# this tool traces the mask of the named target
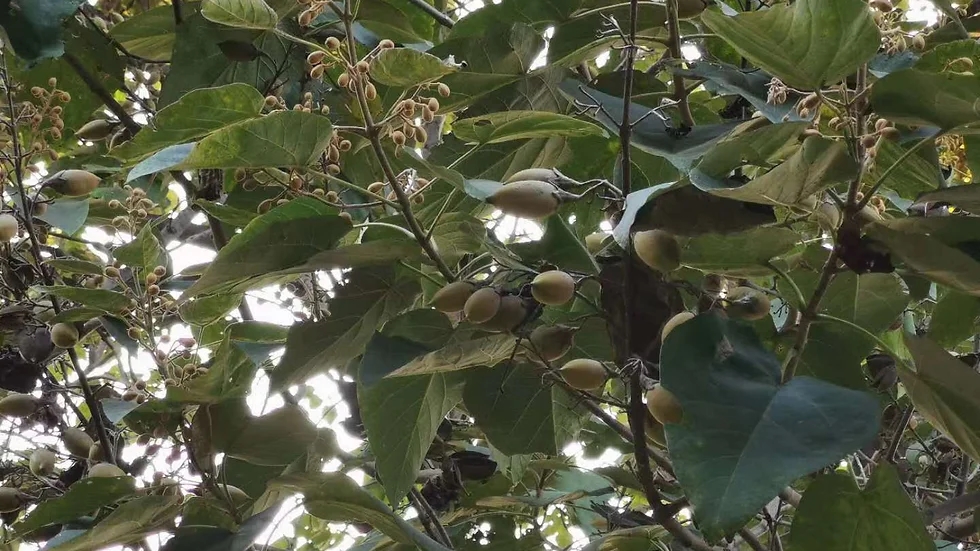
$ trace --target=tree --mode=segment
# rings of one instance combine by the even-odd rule
[[[935,23],[919,22],[888,0],[718,1],[505,0],[478,8],[444,0],[140,0],[32,0],[2,6],[0,169],[3,175],[0,406],[6,442],[0,468],[3,544],[72,551],[109,548],[233,551],[253,549],[499,549],[892,550],[980,549],[980,307],[978,90],[980,7],[935,0]]]

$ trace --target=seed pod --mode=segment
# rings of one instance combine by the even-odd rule
[[[74,347],[77,343],[79,339],[79,334],[77,329],[72,323],[58,323],[51,327],[50,333],[52,342],[58,347],[65,349]]]
[[[11,513],[19,510],[23,504],[22,494],[16,488],[0,487],[0,513]]]
[[[531,281],[531,291],[536,301],[546,305],[556,306],[564,304],[571,300],[574,295],[575,289],[575,281],[570,275],[563,271],[557,270],[551,270],[538,275]]]
[[[375,100],[378,95],[377,90],[374,84],[368,82],[364,89],[365,98],[370,101]]]
[[[666,341],[667,336],[678,326],[694,318],[695,316],[692,312],[686,311],[678,314],[669,319],[664,325],[661,331],[661,344]]]
[[[541,358],[547,361],[554,361],[565,355],[571,348],[573,344],[576,329],[572,327],[564,325],[559,325],[551,326],[543,325],[534,329],[530,334],[529,339],[534,349]]]
[[[662,424],[680,423],[683,418],[683,410],[680,403],[675,396],[661,385],[659,383],[654,389],[648,392],[646,396],[648,409],[655,419]]]
[[[560,176],[554,169],[548,168],[532,168],[521,170],[508,177],[504,183],[510,183],[519,181],[534,180],[546,182],[553,184],[561,180]]]
[[[728,293],[726,300],[727,304],[726,311],[730,317],[753,321],[762,319],[770,313],[770,300],[766,294],[761,291],[748,287],[737,287]]]
[[[395,47],[395,45],[393,41],[389,39],[384,39],[379,42],[378,48],[382,50],[386,50],[391,49]]]
[[[18,235],[19,225],[17,219],[12,215],[4,213],[5,214],[0,214],[0,241],[8,242]]]
[[[666,450],[667,445],[664,425],[655,419],[648,411],[646,422],[646,432],[645,434],[648,442]]]
[[[78,138],[89,141],[98,141],[107,138],[113,131],[116,125],[104,119],[97,119],[87,123],[77,130],[75,134]]]
[[[87,457],[89,451],[94,442],[92,438],[85,432],[78,428],[70,427],[62,431],[61,439],[69,453],[75,456],[82,457]]]
[[[583,358],[570,360],[560,369],[560,373],[564,379],[570,386],[579,390],[593,390],[598,389],[605,385],[608,375],[608,373],[601,363],[595,360]]]
[[[428,109],[433,113],[438,112],[440,107],[439,101],[434,97],[428,99],[427,105]]]
[[[486,202],[498,208],[505,214],[517,217],[535,219],[543,219],[555,213],[561,204],[564,197],[556,186],[544,181],[525,180],[505,184],[488,198]]]
[[[596,254],[602,250],[606,239],[609,234],[602,232],[596,232],[585,237],[585,244],[588,251],[592,254]]]
[[[894,127],[884,127],[880,132],[881,137],[887,140],[892,141],[896,141],[900,138],[901,134],[899,130]]]
[[[880,211],[869,204],[864,206],[861,210],[856,213],[856,217],[860,226],[862,226],[871,223],[881,221],[882,217]]]
[[[381,193],[386,185],[382,182],[374,182],[367,187],[368,192],[376,195]]]
[[[508,295],[501,298],[497,311],[491,319],[480,325],[480,328],[492,332],[505,332],[513,330],[521,324],[527,315],[527,310],[521,298],[515,295]]]
[[[337,203],[339,200],[339,194],[335,191],[332,190],[325,193],[324,197],[326,201],[333,203]]]
[[[37,409],[39,405],[39,399],[29,394],[11,393],[0,400],[0,416],[22,418],[32,415]]]
[[[476,288],[474,284],[466,281],[458,281],[446,285],[434,294],[430,303],[436,310],[447,313],[457,312],[463,310],[465,303],[474,292]]]
[[[307,57],[307,63],[311,66],[315,66],[320,64],[323,62],[326,55],[324,51],[315,51],[310,53]]]
[[[407,138],[404,132],[396,130],[391,133],[391,137],[393,141],[396,145],[401,146],[405,145]]]
[[[341,88],[346,88],[350,85],[351,79],[350,75],[346,72],[339,75],[337,82]]]
[[[690,19],[698,16],[706,9],[709,4],[708,0],[677,0],[677,15],[679,19]]]
[[[105,455],[102,446],[100,442],[94,442],[87,453],[87,457],[90,461],[95,462],[105,461]]]
[[[664,230],[656,229],[638,232],[634,235],[633,244],[638,257],[651,268],[664,273],[677,269],[680,265],[680,247],[675,237]]]
[[[111,477],[124,477],[128,475],[119,467],[110,463],[97,463],[89,468],[88,475],[87,473],[88,478]]]
[[[872,0],[868,3],[874,8],[883,13],[891,12],[894,8],[894,6],[890,0]]]
[[[153,272],[156,276],[161,277],[162,277],[167,274],[166,273],[166,267],[165,267],[161,265],[154,267]]]
[[[29,467],[32,473],[38,476],[48,476],[53,473],[57,459],[56,455],[50,450],[42,448],[37,448],[32,453],[29,462]]]
[[[437,87],[437,91],[439,95],[443,97],[447,97],[451,95],[451,90],[449,86],[443,83],[439,83]]]
[[[427,132],[424,128],[420,127],[415,127],[415,137],[418,143],[425,143],[428,141],[428,137]]]
[[[341,44],[339,39],[335,37],[328,37],[325,42],[325,46],[326,46],[328,50],[335,51],[339,49]]]
[[[92,173],[84,170],[72,169],[59,171],[45,181],[44,186],[49,187],[64,195],[71,196],[81,196],[89,194],[96,189],[101,181],[99,177]]]
[[[474,323],[482,323],[487,321],[494,317],[500,307],[501,297],[494,288],[486,287],[476,291],[466,300],[463,310],[464,314],[468,320]]]

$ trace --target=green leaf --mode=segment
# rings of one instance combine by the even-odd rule
[[[494,447],[505,454],[523,454],[537,452],[553,455],[560,453],[564,446],[575,438],[584,419],[577,405],[577,400],[558,385],[550,385],[543,382],[544,373],[541,368],[531,364],[515,364],[508,362],[492,367],[486,367],[470,371],[466,374],[463,398],[467,411],[476,419],[476,423]]]
[[[101,309],[81,307],[64,310],[50,319],[48,323],[71,322],[86,322],[103,315],[105,312]]]
[[[201,207],[206,213],[223,223],[242,228],[246,226],[253,220],[259,216],[253,211],[248,211],[220,203],[198,199],[194,203]]]
[[[194,298],[180,304],[179,309],[180,316],[185,322],[197,325],[204,326],[224,318],[228,313],[239,306],[243,299],[243,293],[220,293],[217,294]]]
[[[699,125],[690,130],[682,131],[666,125],[657,116],[648,116],[650,109],[633,101],[630,105],[630,120],[634,122],[633,133],[631,141],[632,145],[649,154],[665,158],[678,169],[686,171],[712,146],[735,129],[742,121],[714,124]],[[603,109],[592,109],[592,116],[611,133],[618,136],[618,128],[622,121],[612,117],[621,117],[624,106],[622,98],[610,95],[582,86],[580,82],[573,80],[566,80],[561,84],[560,89],[562,93],[583,105],[594,106],[597,102]]]
[[[247,84],[236,83],[218,87],[197,89],[189,92],[177,101],[161,109],[154,118],[154,129],[147,127],[140,131],[132,141],[112,150],[113,156],[123,159],[139,159],[162,148],[202,137],[227,126],[257,117],[261,112],[264,99],[257,89]]]
[[[126,18],[125,20],[111,28],[109,34],[115,40],[132,55],[155,61],[164,62],[170,60],[176,37],[176,28],[172,6],[163,5]]]
[[[51,294],[76,303],[108,312],[119,312],[130,307],[130,299],[122,293],[103,289],[92,289],[62,285],[57,286],[40,286],[35,288],[38,292]]]
[[[910,269],[932,281],[940,283],[974,296],[980,296],[980,262],[958,249],[943,243],[934,233],[919,233],[914,226],[901,227],[904,231],[893,229],[883,223],[875,223],[868,229],[867,234],[885,247],[895,259],[901,260]],[[950,219],[944,218],[936,220],[946,221]],[[919,220],[909,220],[914,223]]]
[[[402,336],[392,337],[378,332],[368,344],[359,370],[358,403],[371,450],[375,457],[378,474],[390,503],[397,504],[408,492],[414,483],[419,470],[442,420],[461,398],[459,385],[443,373],[385,380],[382,376],[432,349]],[[397,318],[393,322],[426,324],[420,328],[430,327],[437,315],[443,320],[443,340],[453,332],[444,314],[430,310],[417,310]],[[364,380],[367,373],[374,374],[374,382]]]
[[[966,453],[975,460],[980,460],[980,374],[969,365],[951,355],[928,338],[904,334],[905,344],[913,357],[915,370],[908,369],[902,362],[898,364],[899,376],[918,412]]]
[[[356,268],[347,274],[348,281],[339,288],[330,303],[331,315],[321,321],[296,324],[290,327],[284,357],[270,374],[270,385],[275,391],[300,382],[312,375],[332,368],[344,370],[347,362],[361,354],[377,328],[414,302],[420,290],[418,281],[411,277],[405,277],[395,273],[390,266],[368,268]]]
[[[938,190],[921,194],[915,201],[917,204],[942,202],[951,204],[965,210],[972,212],[980,212],[980,184],[971,184],[943,188]]]
[[[845,551],[889,551],[897,549],[912,551],[935,551],[935,546],[915,506],[910,500],[894,466],[885,461],[876,466],[865,489],[861,491],[851,474],[836,472],[820,476],[807,487],[793,520],[790,535],[790,542],[794,549],[801,551],[822,551],[830,549]]]
[[[278,17],[275,11],[262,0],[203,0],[201,7],[201,13],[207,19],[213,22],[233,27],[252,29],[274,29],[278,21]]]
[[[795,107],[796,103],[800,98],[798,94],[789,91],[787,101],[780,104],[773,104],[768,102],[769,83],[772,76],[756,69],[744,69],[723,63],[714,63],[706,61],[698,61],[685,70],[678,70],[677,74],[690,78],[707,79],[705,87],[720,94],[733,95],[737,94],[749,101],[752,106],[774,124],[780,123],[785,120],[796,121],[801,119]]]
[[[481,366],[493,366],[511,357],[515,344],[515,338],[508,334],[502,334],[473,338],[469,334],[461,336],[454,336],[446,345],[439,349],[419,357],[387,375],[392,378],[463,370]]]
[[[980,317],[980,297],[972,296],[953,290],[948,290],[937,303],[932,313],[928,335],[935,342],[945,348],[953,348],[976,333],[975,329],[978,317]]]
[[[738,275],[769,273],[765,266],[768,261],[793,249],[799,240],[799,235],[794,231],[786,228],[764,227],[726,235],[706,234],[691,238],[682,244],[681,257],[681,264],[704,271]]]
[[[70,258],[62,258],[58,259],[50,259],[45,261],[46,265],[56,270],[64,272],[80,274],[95,275],[102,275],[104,267],[98,263]]]
[[[666,532],[662,527],[656,526],[636,526],[638,527],[615,530],[593,541],[583,548],[582,551],[605,551],[614,549],[620,551],[661,551],[661,542],[666,538]]]
[[[89,201],[85,198],[74,199],[63,197],[50,202],[47,209],[44,214],[34,216],[61,230],[68,235],[75,235],[84,225],[89,213]]]
[[[895,163],[903,156],[905,156],[901,163],[901,169],[893,171],[888,177],[887,186],[904,198],[911,198],[922,192],[946,186],[946,177],[943,175],[936,148],[921,148],[909,155],[905,155],[922,138],[922,131],[904,136],[898,141],[880,140],[878,147],[878,151],[873,167],[869,168],[865,176],[870,181],[876,181]]]
[[[43,501],[28,515],[13,526],[17,533],[22,535],[52,524],[69,522],[88,514],[104,506],[110,505],[134,493],[136,488],[132,477],[107,477],[105,478],[85,478],[73,484],[63,496]]]
[[[61,26],[76,10],[83,0],[34,0],[30,2],[17,3],[15,8],[8,0],[0,11],[0,24],[4,29],[12,47],[19,57],[33,64],[43,59],[60,57],[65,51],[61,36]]]
[[[946,130],[980,122],[980,109],[976,104],[976,91],[980,83],[980,78],[974,75],[926,72],[916,69],[908,69],[890,74],[873,85],[870,102],[879,115],[900,124],[933,126]]]
[[[244,352],[230,340],[230,336],[226,335],[220,346],[215,353],[214,360],[206,374],[197,376],[181,386],[169,387],[166,400],[173,402],[187,403],[210,404],[244,396],[248,391],[254,377],[256,366]]]
[[[780,361],[763,347],[750,326],[707,312],[675,328],[661,350],[661,384],[675,395],[683,410],[683,422],[666,426],[667,440],[678,478],[695,509],[700,528],[712,539],[739,528],[787,484],[799,477],[834,462],[871,441],[879,431],[879,407],[876,397],[800,375],[781,385]]]
[[[371,79],[383,85],[404,88],[434,81],[445,75],[455,72],[456,68],[433,55],[408,48],[398,48],[381,51],[371,64]]]
[[[262,532],[270,525],[279,511],[280,507],[274,506],[268,508],[261,512],[250,517],[243,522],[236,532],[223,528],[210,526],[196,525],[190,522],[186,527],[183,522],[173,533],[173,537],[164,544],[160,551],[184,551],[191,549],[198,551],[244,551],[253,545]],[[182,516],[186,521],[187,517],[185,505],[185,512]]]
[[[126,545],[140,541],[147,536],[164,528],[179,514],[183,496],[163,496],[151,495],[133,499],[120,506],[95,526],[79,536],[49,548],[49,551],[94,551],[115,545]]]
[[[133,167],[128,176],[127,181],[161,171],[181,168],[186,170],[208,168],[220,169],[286,167],[305,167],[315,161],[327,146],[331,135],[331,125],[329,119],[321,115],[292,110],[275,112],[266,116],[226,126],[212,133],[197,143],[167,147]]]
[[[606,136],[605,131],[597,125],[562,114],[537,111],[507,111],[458,120],[453,123],[453,133],[462,140],[478,143],[499,143],[508,141],[543,137],[566,136],[570,137],[595,135]]]
[[[106,398],[99,401],[106,418],[114,424],[119,422],[140,405],[135,401],[128,401],[112,398]]]
[[[909,298],[900,280],[892,274],[866,274],[858,276],[851,271],[835,275],[820,305],[820,313],[847,320],[875,335],[883,334],[901,314],[908,304]],[[815,377],[840,386],[861,390],[868,388],[860,366],[864,358],[872,351],[876,344],[868,335],[838,322],[821,321],[813,325],[798,366],[798,373]],[[810,296],[817,281],[817,274],[812,272],[807,282],[797,277],[797,282],[805,296]]]
[[[183,294],[184,299],[204,294],[238,292],[268,284],[288,274],[302,272],[305,262],[319,252],[332,249],[351,228],[350,222],[335,214],[336,210],[313,198],[298,198],[275,208],[252,221],[241,233],[237,234],[221,250],[200,279]]]
[[[255,465],[271,466],[288,465],[305,453],[318,436],[317,428],[311,423],[303,409],[288,404],[270,413],[256,417],[250,416],[244,402],[235,401],[220,405],[212,408],[212,440],[215,450]]]
[[[704,12],[701,17],[704,24],[747,59],[792,87],[814,90],[826,85],[832,85],[855,71],[877,53],[881,39],[878,28],[866,4],[858,0],[802,0],[791,5],[777,5],[770,9],[741,13],[732,18],[712,9]]]
[[[342,522],[356,521],[367,522],[397,542],[406,545],[414,545],[426,551],[448,551],[447,549],[428,538],[392,511],[382,502],[365,491],[343,473],[307,473],[286,475],[272,481],[269,485],[274,488],[281,488],[303,493],[305,509],[312,515],[323,520]]]
[[[784,205],[793,205],[836,184],[853,179],[858,171],[858,164],[851,158],[848,148],[844,143],[820,137],[808,137],[791,157],[764,174],[753,179],[746,184],[735,188],[721,188],[709,189],[712,193],[725,197],[753,202]],[[695,179],[692,173],[692,181],[703,188]]]
[[[167,266],[167,254],[153,232],[152,224],[146,224],[137,235],[134,240],[114,250],[115,258],[127,266],[142,270],[144,274],[152,272],[155,266]]]

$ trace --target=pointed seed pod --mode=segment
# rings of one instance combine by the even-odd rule
[[[127,476],[123,470],[117,466],[110,463],[97,463],[89,468],[88,475],[87,473],[88,478],[115,477],[123,477]]]
[[[570,275],[563,271],[557,270],[551,270],[538,275],[531,281],[531,291],[536,301],[546,305],[556,306],[564,304],[571,300],[574,295],[575,289],[575,281]]]
[[[77,328],[72,323],[58,323],[51,327],[50,333],[52,342],[58,347],[63,349],[72,348],[78,343],[79,335]]]
[[[0,416],[24,418],[33,414],[37,409],[39,405],[39,400],[35,397],[29,394],[15,393],[11,393],[0,399]]]
[[[501,304],[501,297],[494,288],[486,287],[476,291],[466,300],[463,310],[464,314],[468,320],[474,323],[482,323],[488,321],[495,316]]]
[[[48,476],[54,472],[57,457],[54,452],[44,448],[37,448],[32,453],[29,462],[30,471],[37,476]]]
[[[646,396],[648,409],[655,419],[663,425],[680,423],[683,418],[683,410],[680,403],[674,395],[659,383],[654,389],[648,392]]]
[[[558,188],[547,182],[531,180],[510,182],[503,186],[486,199],[486,202],[498,208],[505,214],[521,218],[538,219],[546,218],[555,213],[562,202],[563,196]]]
[[[522,299],[518,296],[514,295],[501,296],[499,307],[493,317],[480,325],[480,328],[492,332],[504,332],[511,331],[519,326],[524,320],[527,314],[527,310]]]
[[[608,377],[608,373],[601,363],[595,360],[583,358],[568,361],[559,371],[563,378],[570,386],[579,390],[593,390],[601,388],[605,383]]]
[[[555,325],[553,326],[543,325],[534,329],[531,333],[529,337],[530,342],[534,350],[545,360],[550,362],[559,359],[567,353],[571,348],[573,344],[576,329],[572,327],[564,325]]]
[[[94,442],[92,438],[85,432],[78,428],[71,427],[62,431],[61,438],[62,442],[70,454],[79,457],[87,457],[89,451]]]
[[[638,232],[634,236],[633,243],[637,256],[652,269],[666,273],[677,269],[680,265],[680,247],[675,236],[663,230],[656,229]]]
[[[89,194],[96,189],[101,181],[99,177],[92,173],[84,170],[72,169],[58,171],[46,181],[44,185],[51,188],[64,195],[71,196],[81,196]]]
[[[18,235],[19,225],[17,219],[12,215],[4,213],[5,214],[0,214],[0,241],[8,242]]]
[[[446,313],[451,313],[463,310],[466,302],[476,290],[475,284],[465,281],[456,281],[445,286],[435,293],[432,298],[430,303],[436,310]]]
[[[79,139],[90,141],[98,141],[106,138],[115,130],[116,125],[104,119],[96,119],[87,123],[78,129],[75,134]]]

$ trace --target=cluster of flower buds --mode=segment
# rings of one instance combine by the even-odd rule
[[[767,103],[773,105],[781,105],[787,101],[789,89],[781,80],[774,78],[768,83],[768,90]]]
[[[58,80],[53,77],[48,80],[48,89],[38,86],[31,87],[31,95],[37,99],[36,103],[26,102],[22,104],[24,110],[19,116],[29,118],[30,126],[35,138],[31,148],[33,153],[44,153],[53,161],[58,159],[57,153],[47,145],[47,138],[57,142],[62,139],[65,125],[62,117],[64,108],[61,104],[65,104],[71,101],[71,97],[68,92],[57,88]]]
[[[140,227],[149,216],[149,212],[158,205],[148,197],[143,189],[127,185],[123,188],[127,193],[127,198],[122,201],[115,199],[109,201],[108,206],[113,211],[125,209],[126,214],[115,216],[112,220],[112,225],[115,229],[132,233]]]

